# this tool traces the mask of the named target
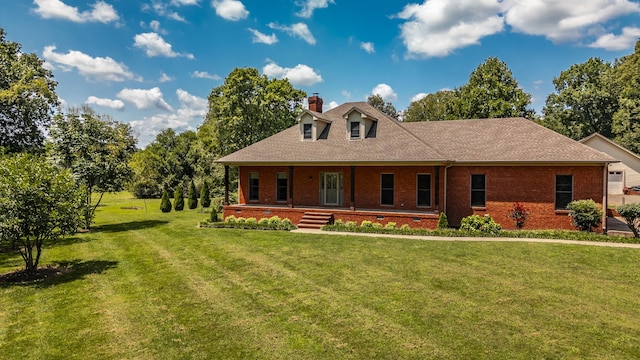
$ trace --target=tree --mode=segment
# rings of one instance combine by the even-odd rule
[[[193,179],[190,183],[188,194],[188,207],[189,209],[193,209],[197,208],[198,202],[195,184],[194,185]]]
[[[177,211],[182,211],[184,208],[184,196],[182,184],[179,184],[176,189],[174,193],[174,209]]]
[[[203,208],[209,208],[211,204],[210,192],[208,182],[205,178],[201,190],[200,198],[201,204]]]
[[[79,191],[70,172],[66,170],[57,171],[46,159],[28,154],[17,154],[0,160],[0,241],[7,242],[17,245],[18,250],[25,263],[26,271],[32,273],[36,271],[41,257],[43,246],[46,242],[53,242],[63,237],[74,233],[81,221],[81,205]]]
[[[635,46],[635,52],[618,60],[615,66],[615,79],[617,84],[621,87],[620,91],[619,108],[613,118],[612,131],[615,136],[614,141],[639,155],[640,153],[640,40],[638,40]]]
[[[210,150],[217,156],[223,156],[229,154],[270,136],[295,124],[296,117],[302,110],[302,102],[306,94],[302,90],[294,89],[287,79],[269,79],[264,75],[259,75],[258,70],[251,68],[236,68],[229,74],[222,85],[213,89],[208,97],[209,107],[202,129],[210,130]]]
[[[412,102],[404,115],[403,122],[429,121],[450,120],[458,118],[454,115],[453,108],[453,103],[457,92],[450,90],[441,90],[435,93],[429,94],[419,100]]]
[[[547,97],[546,104],[543,111],[544,117],[540,123],[564,135],[576,140],[586,137],[596,132],[608,138],[612,138],[612,125],[613,117],[619,107],[618,99],[620,91],[613,77],[613,68],[611,64],[598,58],[591,58],[584,63],[572,65],[569,69],[562,72],[553,81],[556,92],[551,94]]]
[[[172,207],[167,190],[163,190],[161,200],[160,209],[163,213],[167,213],[171,211]]]
[[[497,58],[490,57],[472,72],[467,83],[456,90],[455,100],[452,107],[453,115],[459,119],[521,117],[532,118],[535,111],[527,108],[531,102],[531,95],[524,92],[519,86],[511,71],[506,64]]]
[[[61,114],[55,117],[50,133],[51,151],[54,158],[59,166],[71,170],[78,183],[84,186],[84,225],[86,229],[90,229],[91,224],[104,193],[122,191],[130,179],[131,171],[128,163],[131,155],[134,151],[136,142],[130,126],[116,121],[107,116],[97,114],[88,106],[81,109],[71,109],[68,114]],[[94,193],[97,197],[94,201]]]
[[[382,112],[397,120],[399,119],[399,115],[396,109],[391,102],[385,102],[383,98],[377,94],[369,96],[367,100],[368,104],[376,108]]]
[[[43,149],[44,137],[43,130],[48,128],[52,118],[54,109],[58,106],[58,99],[55,93],[56,83],[53,79],[52,72],[43,68],[43,61],[34,54],[26,54],[21,52],[21,44],[5,40],[5,31],[0,27],[0,146],[5,148],[6,153],[12,153],[26,151],[38,151]]]

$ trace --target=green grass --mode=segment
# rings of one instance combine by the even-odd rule
[[[393,359],[424,358],[459,359],[625,359],[640,358],[640,250],[541,243],[440,242],[228,229],[198,229],[195,224],[209,216],[192,209],[164,214],[159,211],[159,201],[133,200],[126,194],[106,197],[97,215],[95,230],[45,248],[41,264],[64,264],[70,272],[58,277],[31,284],[0,283],[0,359],[297,359],[326,358]],[[22,267],[21,259],[13,253],[0,253],[0,274]]]

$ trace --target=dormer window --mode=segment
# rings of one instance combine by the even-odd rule
[[[312,124],[303,124],[303,138],[304,140],[308,140],[312,139]]]
[[[350,138],[353,139],[360,139],[360,123],[358,122],[351,122],[350,125]]]

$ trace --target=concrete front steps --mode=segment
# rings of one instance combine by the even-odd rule
[[[319,229],[323,226],[333,223],[333,213],[313,212],[305,212],[300,222],[297,226],[298,228],[313,229]]]

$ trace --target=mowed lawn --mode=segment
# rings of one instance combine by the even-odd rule
[[[0,359],[435,359],[640,359],[640,250],[537,243],[445,242],[223,229],[198,229],[195,224],[209,215],[193,210],[161,214],[158,200],[142,202],[125,193],[107,196],[97,214],[95,229],[45,248],[42,265],[61,264],[69,269],[64,275],[35,284],[0,283]],[[0,274],[22,267],[18,254],[0,252]]]

